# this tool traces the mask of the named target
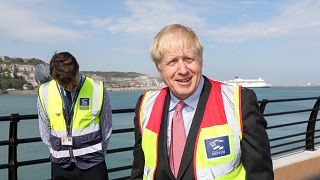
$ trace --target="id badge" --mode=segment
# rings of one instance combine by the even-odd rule
[[[61,140],[61,145],[66,146],[72,146],[73,145],[72,138],[73,137],[62,137]]]

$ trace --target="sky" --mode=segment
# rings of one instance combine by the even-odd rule
[[[81,71],[112,71],[145,73],[151,76],[160,76],[150,57],[150,45],[155,35],[165,26],[176,23],[190,27],[197,33],[203,44],[204,48],[203,61],[203,74],[212,79],[224,81],[232,79],[236,76],[244,79],[261,77],[268,83],[275,85],[303,85],[308,82],[320,84],[319,70],[320,66],[320,0],[314,0],[157,0],[39,0],[0,0],[0,55],[25,58],[36,58],[49,62],[55,52],[69,51],[77,58]]]

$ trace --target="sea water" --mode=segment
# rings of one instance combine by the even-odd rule
[[[8,116],[14,113],[19,113],[20,115],[31,114],[37,114],[36,104],[37,100],[37,95],[0,95],[0,116]],[[258,100],[267,99],[281,99],[292,98],[315,97],[320,96],[320,87],[272,87],[274,88],[253,89],[256,93]],[[34,143],[20,144],[18,147],[18,161],[23,161],[48,157],[49,152],[47,147],[42,142]],[[140,91],[136,92],[129,91],[127,92],[109,92],[112,109],[119,109],[134,108],[138,98],[143,92]],[[29,166],[23,166],[18,168],[18,174],[19,180],[40,179],[50,179],[50,163]],[[315,103],[315,99],[311,101],[292,102],[268,104],[264,113],[298,110],[299,109],[311,109]],[[24,121],[20,121],[18,127],[18,139],[24,138],[37,137],[39,136],[37,120],[28,120]],[[106,157],[108,169],[122,165],[132,165],[132,151],[129,152],[110,154]],[[266,117],[269,126],[297,121],[308,120],[310,112],[304,113],[271,117]],[[132,146],[134,142],[134,133],[127,133],[125,134],[112,135],[108,149],[112,149],[118,147],[125,147]],[[127,113],[123,114],[113,114],[113,129],[133,127],[133,113]],[[307,125],[303,124],[298,126],[281,129],[271,129],[267,131],[270,138],[278,137],[287,133],[291,134],[297,131],[305,131]],[[0,122],[0,141],[8,139],[9,131],[9,122]],[[8,146],[0,146],[0,164],[7,164]],[[110,179],[130,174],[129,170],[118,173],[109,173]],[[7,168],[0,170],[0,179],[7,179]],[[275,144],[271,142],[271,145],[277,145]],[[300,145],[304,145],[303,141]],[[284,140],[281,143],[288,141]]]
[[[0,95],[0,116],[8,116],[14,113],[19,113],[20,115],[37,114],[37,95],[32,94],[28,95]],[[49,156],[49,152],[47,146],[41,142],[21,144],[18,147],[18,162],[28,160],[45,158]],[[109,92],[110,101],[112,109],[121,109],[134,108],[138,97],[144,93],[141,91],[134,92],[129,91],[127,92]],[[40,179],[50,179],[50,163],[44,163],[46,164],[41,164],[29,166],[23,166],[18,168],[18,174],[19,180]],[[39,137],[38,122],[37,120],[23,120],[18,123],[18,138],[20,139],[24,138]],[[132,164],[132,152],[126,152],[122,153],[109,154],[106,159],[108,163],[107,164],[109,168],[117,167],[123,165],[128,165]],[[113,149],[117,147],[126,147],[133,146],[134,140],[134,133],[128,133],[124,134],[113,134],[108,147],[108,149]],[[127,113],[123,114],[113,114],[113,129],[133,127],[133,121],[134,113]],[[0,122],[0,141],[4,140],[8,140],[9,132],[9,122]],[[8,153],[8,146],[0,146],[0,164],[3,164],[7,163]],[[0,180],[7,179],[7,169],[2,169],[0,172]],[[110,178],[116,178],[119,174],[126,175],[130,172],[129,171],[118,174],[109,174]]]

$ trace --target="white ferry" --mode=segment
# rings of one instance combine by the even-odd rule
[[[260,76],[258,79],[242,79],[238,77],[235,77],[235,79],[226,81],[224,83],[230,84],[233,85],[239,85],[243,87],[250,88],[268,88],[272,86],[271,84],[267,84]]]

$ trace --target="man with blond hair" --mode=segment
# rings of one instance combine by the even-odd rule
[[[203,47],[197,35],[188,27],[174,23],[162,29],[153,40],[151,50],[151,56],[163,80],[168,86],[160,90],[147,92],[139,98],[136,106],[134,122],[135,126],[135,142],[133,154],[134,158],[131,179],[184,180],[195,179],[222,179],[226,180],[237,179],[269,180],[273,178],[273,172],[269,141],[266,131],[267,124],[259,110],[255,93],[251,90],[237,86],[233,86],[209,79],[202,74],[203,60]]]

